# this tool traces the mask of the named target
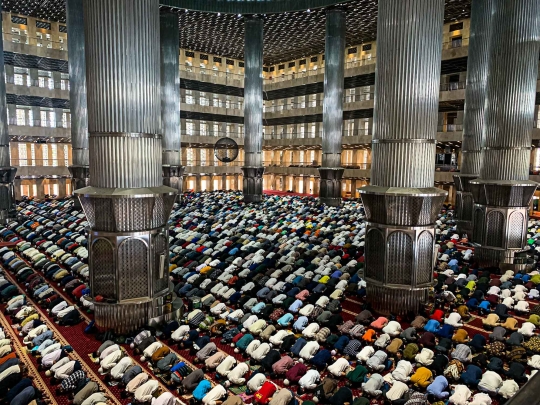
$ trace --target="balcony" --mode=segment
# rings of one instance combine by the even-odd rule
[[[55,41],[55,40],[11,33],[3,33],[4,51],[32,55],[61,60],[67,60],[67,42]]]
[[[23,78],[23,82],[16,81],[14,76],[6,76],[6,92],[9,94],[50,98],[69,99],[69,80],[65,80],[66,84],[58,83],[53,83],[52,85],[46,84],[37,80],[32,80],[27,77]]]
[[[17,168],[17,176],[25,178],[40,177],[48,177],[57,176],[66,177],[70,176],[68,168],[65,159],[21,159],[11,158],[11,165]]]

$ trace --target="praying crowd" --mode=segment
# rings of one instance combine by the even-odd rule
[[[438,255],[430,301],[417,313],[381,316],[370,307],[363,275],[364,260],[365,214],[360,200],[344,201],[340,208],[322,206],[316,198],[291,196],[266,196],[261,204],[244,204],[238,192],[185,193],[182,203],[176,204],[169,221],[170,271],[173,301],[182,303],[184,315],[157,328],[146,328],[129,336],[116,336],[93,327],[84,213],[75,210],[71,201],[22,202],[18,207],[19,219],[0,231],[2,239],[15,245],[0,249],[1,264],[5,272],[0,281],[0,300],[23,345],[58,392],[67,393],[75,405],[111,404],[111,396],[103,391],[103,384],[121,389],[121,397],[138,404],[172,405],[176,402],[210,405],[251,403],[277,405],[292,405],[302,402],[341,405],[393,404],[420,405],[449,403],[481,405],[502,404],[516,393],[540,367],[540,323],[538,255],[540,248],[540,222],[530,221],[523,271],[503,271],[493,268],[481,268],[474,258],[474,250],[465,238],[456,233],[451,206],[443,207],[436,225]],[[82,329],[100,342],[91,354],[100,382],[88,374],[87,367],[74,357],[73,348],[52,329],[52,325]],[[12,399],[6,403],[26,405],[43,397],[34,386],[33,391],[14,402],[29,386],[16,389],[3,381],[2,363],[10,351],[3,353],[0,345],[0,385]]]

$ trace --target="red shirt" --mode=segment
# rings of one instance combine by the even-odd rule
[[[255,401],[259,403],[264,404],[268,403],[270,399],[274,394],[277,390],[275,385],[272,383],[267,381],[263,385],[254,395]]]
[[[443,322],[442,320],[445,314],[443,310],[439,309],[436,309],[432,315],[431,315],[430,319],[433,319],[438,321],[439,322]]]
[[[73,295],[79,299],[82,297],[82,291],[87,288],[85,284],[81,284],[81,285],[74,289],[72,293]]]

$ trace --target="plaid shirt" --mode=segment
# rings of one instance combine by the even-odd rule
[[[86,378],[86,373],[82,370],[78,370],[73,373],[68,377],[62,381],[61,386],[64,391],[71,391],[75,389],[78,385],[80,381]]]
[[[360,341],[356,339],[350,341],[344,349],[343,353],[351,358],[356,356],[359,352],[362,345]]]

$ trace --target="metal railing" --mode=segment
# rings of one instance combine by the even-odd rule
[[[3,40],[9,42],[18,43],[40,47],[51,49],[55,49],[67,51],[67,42],[62,42],[58,40],[49,39],[45,38],[33,37],[27,35],[23,35],[14,33],[3,33]]]
[[[458,165],[448,164],[436,164],[435,167],[435,171],[446,172],[457,172],[460,170],[459,169]]]
[[[440,86],[440,91],[452,91],[461,90],[466,88],[466,82],[450,82],[446,83],[441,83]]]
[[[321,130],[314,132],[309,131],[301,132],[288,132],[274,133],[264,134],[264,139],[267,140],[278,139],[276,140],[285,139],[311,139],[318,138],[322,137],[323,132]],[[344,130],[342,136],[346,137],[349,136],[361,136],[372,135],[371,130],[369,129],[357,129],[355,130]]]
[[[47,76],[45,82],[41,83],[39,79],[34,79],[36,80],[29,79],[27,75],[23,75],[23,83],[17,83],[15,80],[15,76],[6,76],[6,83],[7,83],[19,86],[28,87],[35,87],[47,89],[51,90],[56,89],[69,91],[69,79],[61,79],[66,81],[64,85],[60,82],[54,82],[52,88],[49,84],[49,79]]]
[[[206,98],[198,98],[194,96],[190,97],[189,96],[181,97],[181,103],[189,105],[198,105],[203,106],[220,108],[229,109],[234,109],[243,110],[244,106],[244,102],[236,102],[217,100],[217,106],[214,99]],[[205,100],[202,102],[200,101]]]
[[[463,129],[463,125],[461,124],[445,124],[437,127],[437,132],[449,132],[462,131]]]
[[[205,131],[197,130],[199,131],[194,130],[188,131],[183,129],[182,132],[182,136],[190,137],[191,136],[205,136],[216,137],[223,138],[221,137],[236,138],[242,138],[244,137],[244,133],[236,133],[220,131],[208,131],[210,130]]]
[[[204,78],[212,77],[216,77],[228,79],[236,81],[244,81],[244,75],[242,74],[230,72],[224,72],[219,70],[215,70],[211,67],[207,68],[202,68],[197,66],[193,66],[185,64],[179,64],[180,71],[187,72],[197,76],[201,76],[202,81],[204,81]]]
[[[464,47],[469,45],[469,38],[455,38],[453,39],[448,40],[450,41],[443,42],[443,46],[442,48],[443,50],[448,49],[452,49],[457,48]]]
[[[8,118],[8,124],[14,126],[29,126],[45,128],[59,128],[66,129],[70,128],[70,122],[68,121],[64,127],[62,121],[40,120],[24,120],[24,123],[20,123],[22,122],[16,118]]]
[[[12,166],[17,167],[66,167],[70,164],[64,159],[59,158],[55,159],[49,158],[49,159],[15,158],[11,158],[10,161]]]

